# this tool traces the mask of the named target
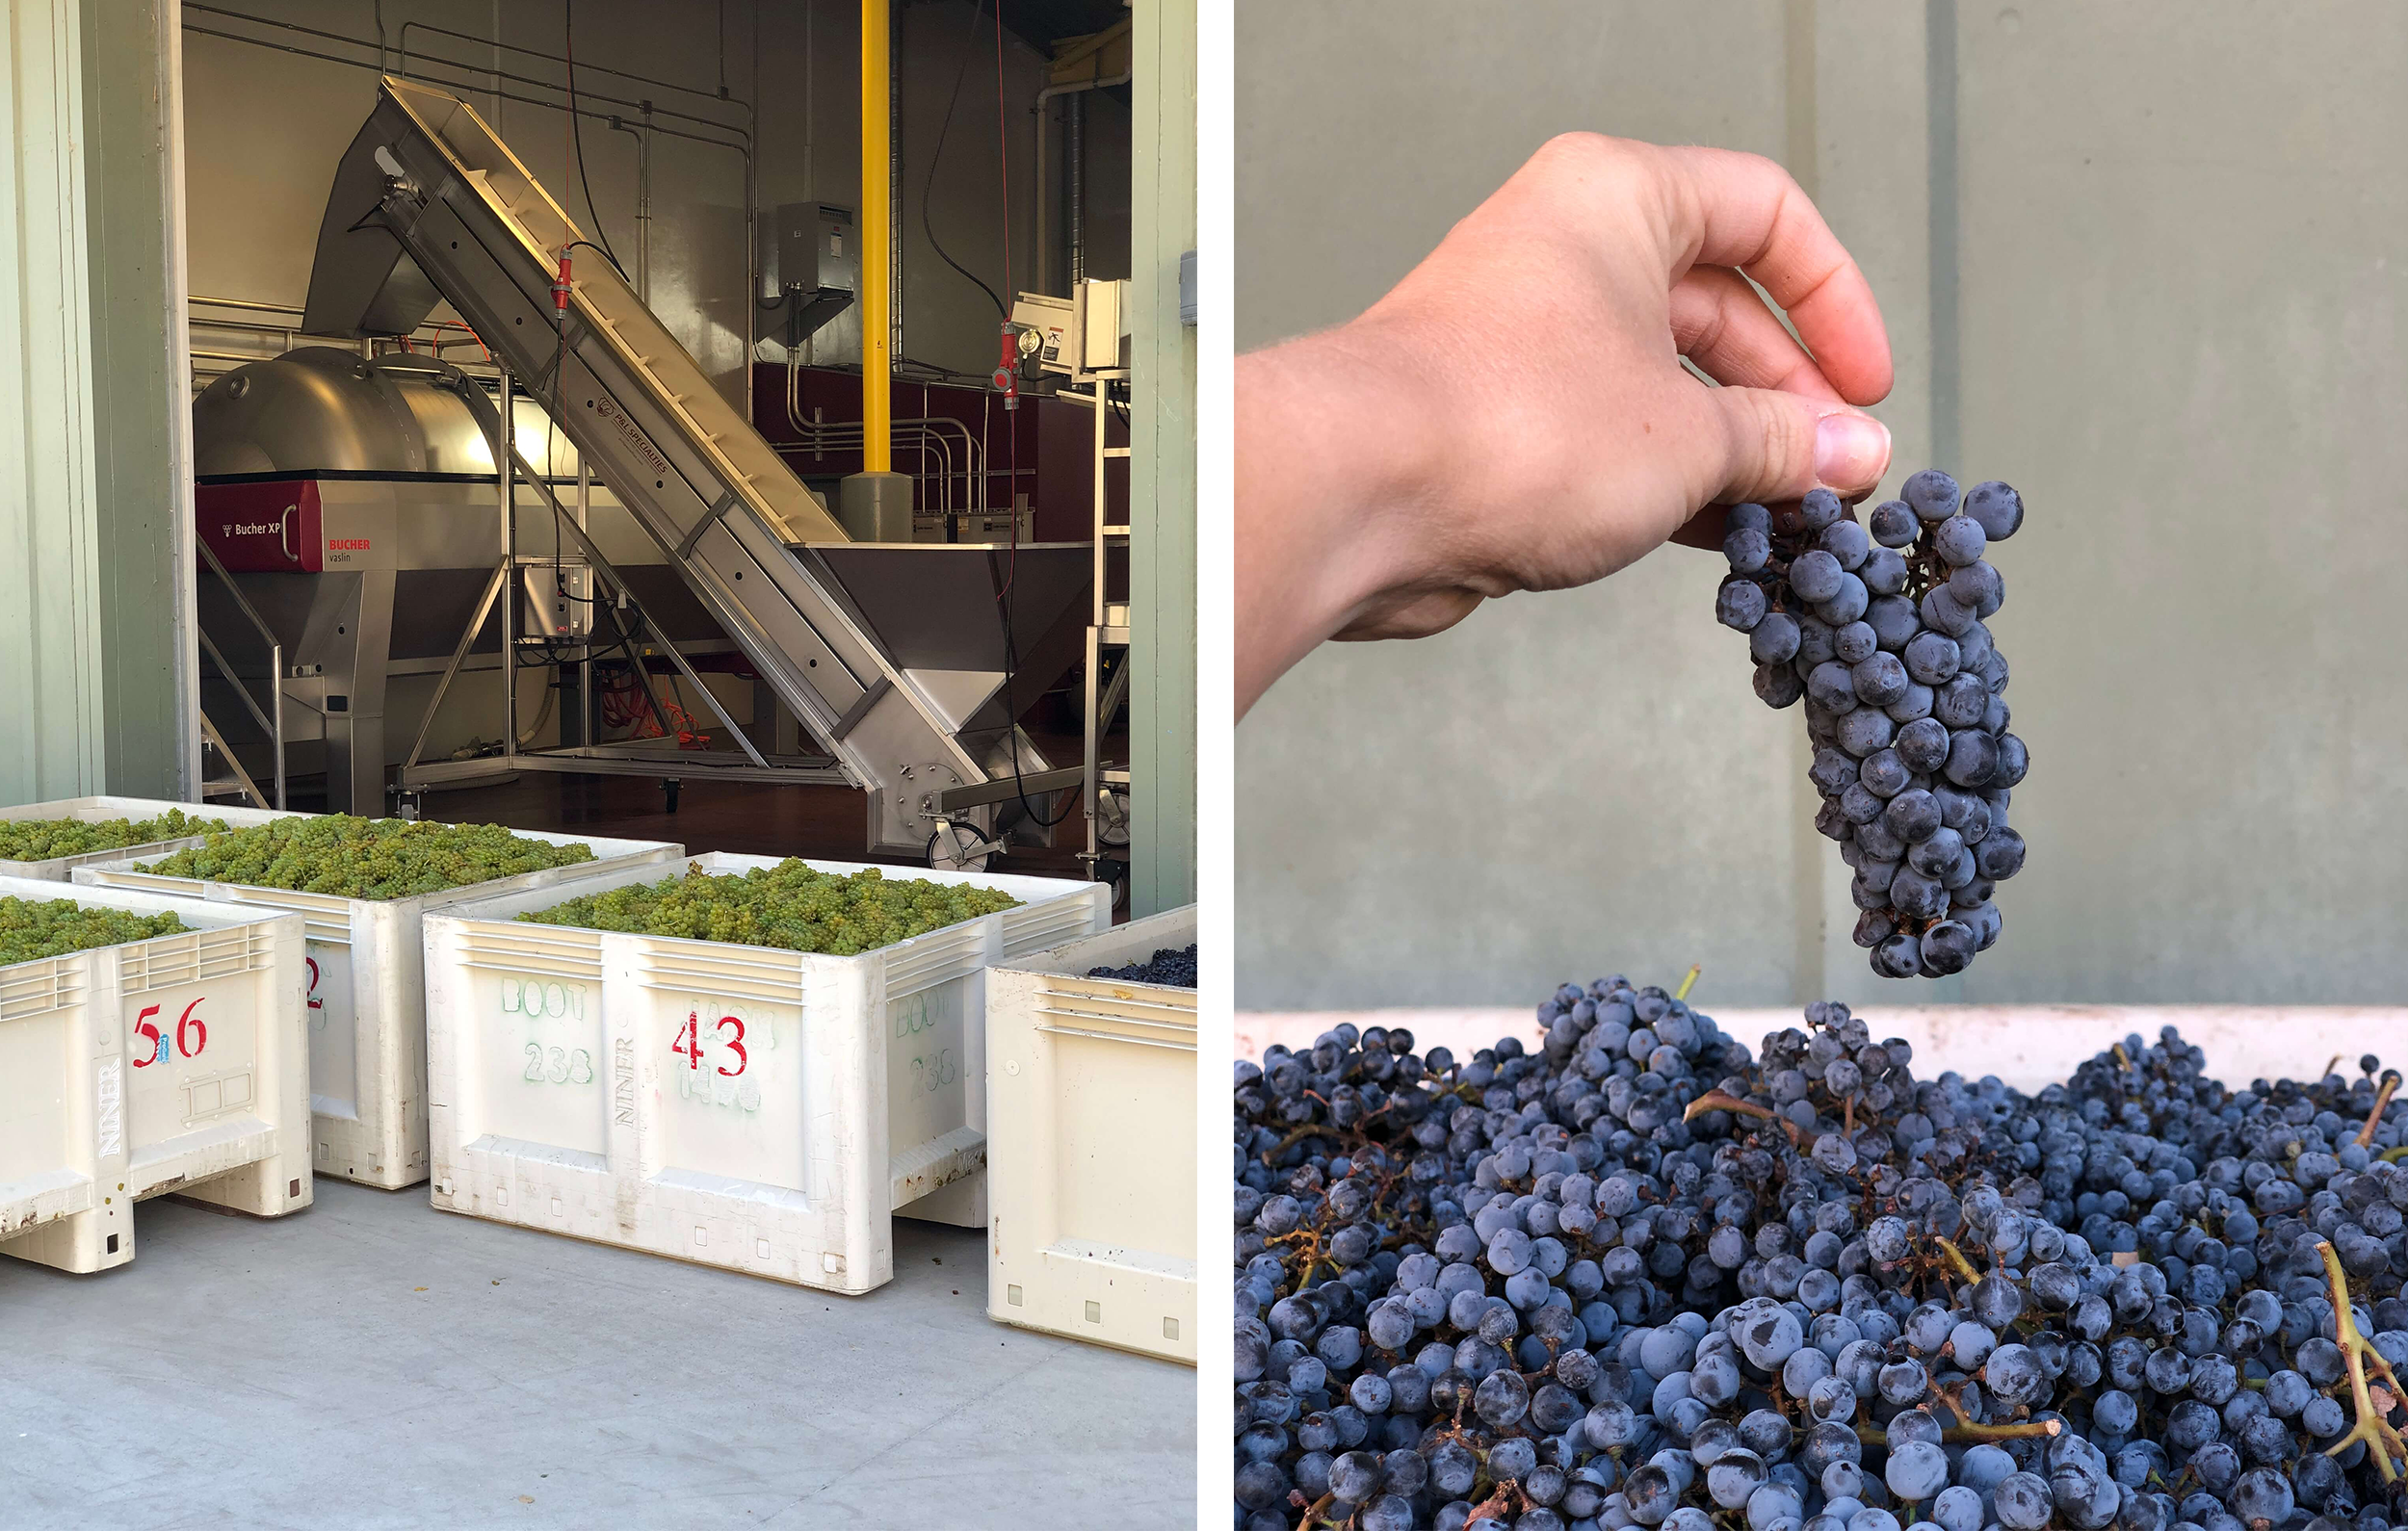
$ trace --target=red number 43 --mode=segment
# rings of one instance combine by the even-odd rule
[[[721,1033],[723,1045],[735,1054],[736,1066],[732,1069],[720,1064],[716,1070],[719,1075],[732,1077],[742,1076],[749,1060],[744,1043],[746,1025],[740,1018],[722,1015],[716,1023],[716,1029]],[[687,1059],[691,1070],[698,1073],[703,1066],[704,1051],[700,1040],[698,1012],[690,1012],[689,1019],[673,1043],[671,1052]],[[733,1038],[724,1035],[732,1027],[734,1031]]]

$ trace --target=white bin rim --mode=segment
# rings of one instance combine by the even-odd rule
[[[409,898],[453,900],[488,884],[471,884],[396,898],[373,898],[360,895],[327,895],[218,878],[191,877],[152,872],[154,865],[179,852],[169,850],[97,863],[86,869],[98,873],[142,873],[167,876],[207,887],[239,888],[265,894],[301,894],[310,896],[336,896],[370,905],[399,904]],[[500,826],[512,836],[558,845],[584,844],[592,852],[595,863],[674,846],[679,843],[621,839]],[[573,874],[581,863],[544,869],[550,874]],[[677,858],[641,863],[646,869],[667,866]],[[278,818],[324,816],[275,815]]]
[[[212,902],[182,895],[21,877],[0,876],[0,896],[17,896],[30,902],[69,901],[82,906],[143,914],[174,913],[191,928],[222,928],[295,917],[284,912],[249,905]],[[113,944],[118,947],[144,945],[144,941]],[[149,940],[174,940],[173,934],[144,939]],[[36,957],[24,962],[53,961],[57,958]],[[0,965],[1,973],[19,964]],[[112,947],[91,947],[83,950],[104,950]]]
[[[196,819],[219,819],[233,827],[245,827],[287,817],[320,817],[290,810],[275,810],[108,794],[89,794],[75,797],[0,807],[0,821],[51,820],[104,822],[118,818],[137,819],[154,817],[176,809]]]
[[[627,934],[678,948],[717,949],[735,948],[798,959],[849,961],[910,952],[916,945],[956,930],[973,921],[962,921],[858,953],[801,952],[789,948],[637,932],[611,932],[589,927],[516,921],[516,915],[549,909],[576,898],[630,886],[677,879],[695,868],[709,874],[723,875],[774,867],[795,859],[815,870],[843,875],[873,869],[900,880],[915,880],[980,888],[1012,895],[1025,907],[1074,895],[1094,885],[1085,880],[898,867],[880,864],[766,856],[727,852],[705,852],[668,861],[616,867],[526,890],[448,903],[440,910],[430,910],[427,918],[511,922],[525,929],[564,931],[592,936]]]
[[[100,823],[119,819],[139,821],[179,809],[195,819],[218,821],[230,829],[252,827],[285,818],[318,817],[293,811],[236,807],[105,794],[87,795],[0,808],[0,822],[51,821]],[[209,830],[120,845],[67,852],[40,858],[0,859],[0,875],[50,873],[65,881],[76,867],[167,853],[198,843]]]
[[[1137,990],[1193,997],[1197,992],[1194,988],[1121,978],[1087,978],[1088,969],[1101,966],[1122,966],[1150,959],[1156,950],[1197,944],[1198,905],[1190,904],[1139,919],[1041,950],[1031,952],[996,965],[996,970],[1058,977],[1069,977]]]

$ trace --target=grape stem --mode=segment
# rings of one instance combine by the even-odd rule
[[[1336,1136],[1334,1129],[1326,1126],[1310,1126],[1294,1130],[1286,1135],[1275,1145],[1259,1155],[1267,1166],[1270,1166],[1277,1157],[1289,1149],[1314,1136]]]
[[[1297,1531],[1309,1531],[1322,1512],[1333,1502],[1334,1494],[1326,1492],[1322,1496],[1305,1508],[1303,1516],[1297,1523]],[[1291,1502],[1301,1501],[1301,1494],[1291,1492]]]
[[[1983,1423],[1965,1420],[1960,1417],[1960,1422],[1944,1430],[1943,1440],[1950,1443],[1993,1441],[2011,1439],[2053,1438],[2061,1433],[2063,1427],[2060,1421],[2055,1419],[2007,1423]]]
[[[1967,1284],[1978,1284],[1981,1278],[1960,1249],[1950,1239],[1935,1235],[1935,1242],[1946,1259]]]
[[[2372,1108],[2355,1140],[2360,1148],[2371,1148],[2383,1113],[2402,1079],[2398,1071],[2387,1070],[2383,1076],[2379,1092]]]
[[[1485,1500],[1472,1510],[1465,1522],[1466,1527],[1485,1519],[1503,1525],[1512,1509],[1517,1492],[1511,1484],[1498,1483],[1493,1493]]]
[[[2382,1356],[2363,1337],[2355,1323],[2345,1274],[2331,1242],[2319,1239],[2316,1246],[2327,1271],[2335,1312],[2336,1341],[2345,1354],[2356,1417],[2353,1428],[2326,1451],[2327,1456],[2339,1455],[2356,1441],[2366,1441],[2387,1485],[2398,1479],[2394,1457],[2408,1458],[2408,1442],[2375,1407],[2369,1395],[2368,1370],[2369,1363],[2388,1387],[2394,1399],[2408,1395]]]
[[[1672,996],[1674,1001],[1685,1001],[1692,987],[1702,973],[1702,964],[1693,964]]]
[[[1685,1109],[1683,1120],[1688,1122],[1708,1111],[1720,1109],[1777,1123],[1787,1130],[1794,1147],[1799,1142],[1800,1130],[1796,1124],[1769,1108],[1740,1099],[1718,1088],[1700,1095]]]

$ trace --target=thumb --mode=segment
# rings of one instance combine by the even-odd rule
[[[1707,390],[1721,422],[1721,459],[1714,475],[1718,484],[1711,498],[1719,504],[1794,500],[1818,484],[1846,498],[1867,493],[1879,481],[1889,463],[1892,440],[1886,428],[1873,417],[1834,402],[1768,388],[1723,387]]]

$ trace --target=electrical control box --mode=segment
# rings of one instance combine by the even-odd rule
[[[584,637],[592,628],[592,571],[581,561],[563,560],[560,563],[531,562],[522,565],[523,596],[519,632],[526,637]]]
[[[1066,298],[1024,292],[1017,295],[1010,321],[1021,333],[1021,355],[1040,370],[1076,377],[1128,367],[1127,281],[1081,281],[1074,298]]]
[[[797,349],[852,304],[857,287],[860,255],[851,210],[829,204],[806,202],[782,204],[775,211],[777,293],[780,302],[777,321],[766,329],[767,338]]]
[[[1081,369],[1091,372],[1124,369],[1129,365],[1128,353],[1127,298],[1129,283],[1124,280],[1082,281],[1078,293]]]
[[[814,202],[781,204],[774,213],[777,235],[777,283],[781,292],[839,292],[850,294],[857,292],[859,251],[852,212],[845,207]]]

